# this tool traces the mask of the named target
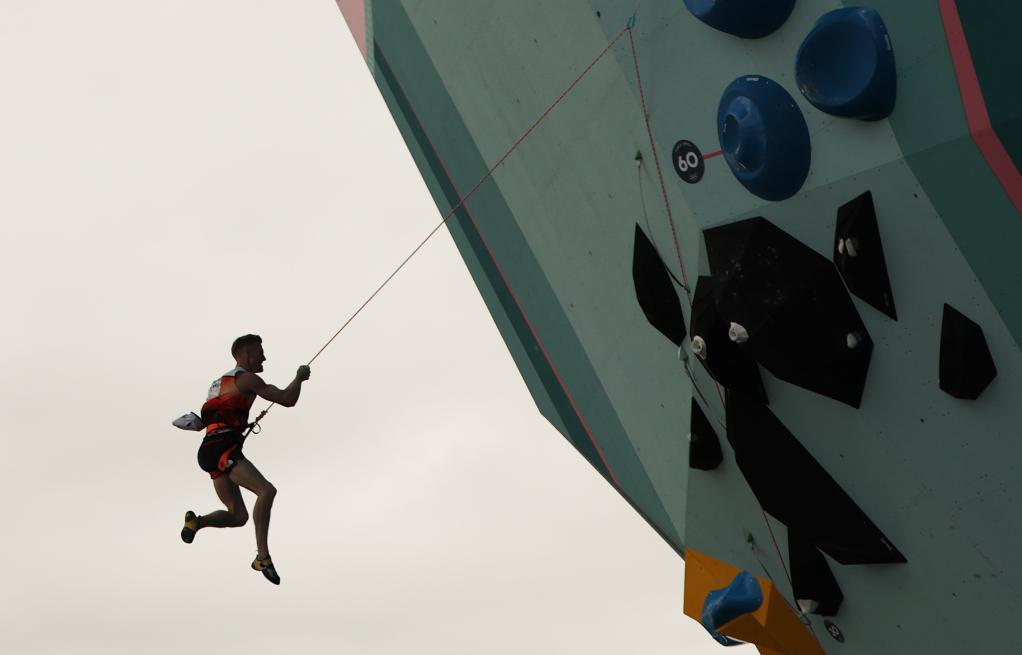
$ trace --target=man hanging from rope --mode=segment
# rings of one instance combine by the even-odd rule
[[[230,349],[237,366],[213,381],[201,411],[201,418],[207,432],[197,453],[198,465],[211,476],[216,494],[227,509],[197,516],[193,511],[186,512],[181,537],[186,543],[191,543],[197,531],[203,528],[240,527],[248,521],[248,513],[240,491],[241,486],[258,496],[253,509],[257,547],[257,555],[251,566],[274,584],[279,584],[280,580],[268,551],[267,539],[271,508],[277,490],[241,452],[249,427],[249,411],[257,396],[276,404],[291,408],[298,401],[302,385],[310,376],[310,368],[304,365],[299,367],[293,381],[284,390],[265,383],[260,376],[265,358],[261,337],[248,333],[235,340]]]

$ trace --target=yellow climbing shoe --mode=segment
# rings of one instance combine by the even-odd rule
[[[257,571],[261,571],[265,578],[275,585],[280,585],[280,578],[276,571],[272,561],[268,555],[265,559],[261,559],[257,556],[250,566]]]
[[[186,543],[190,543],[193,541],[195,534],[199,528],[198,516],[192,511],[190,510],[185,513],[185,521],[184,526],[181,531],[181,539]]]

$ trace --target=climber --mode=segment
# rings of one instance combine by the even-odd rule
[[[207,432],[197,453],[198,465],[211,476],[217,495],[226,508],[200,516],[191,511],[186,512],[181,539],[190,544],[198,531],[204,528],[240,527],[248,521],[248,513],[240,491],[241,486],[257,495],[253,511],[255,526],[257,554],[251,566],[274,584],[279,584],[280,580],[269,553],[267,542],[271,508],[277,490],[241,452],[247,433],[254,425],[249,423],[249,411],[257,396],[276,404],[291,408],[298,401],[303,382],[310,378],[309,366],[300,366],[293,381],[284,390],[265,383],[259,375],[266,359],[259,335],[247,334],[235,340],[230,349],[237,366],[213,381],[201,411],[201,420]]]

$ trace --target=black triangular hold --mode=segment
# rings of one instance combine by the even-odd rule
[[[697,336],[701,341],[697,357],[714,380],[730,389],[744,392],[766,403],[767,398],[759,369],[755,361],[738,347],[728,336],[728,325],[717,311],[712,277],[699,276],[692,302],[692,323],[691,330],[693,341],[693,349],[697,348]]]
[[[728,392],[726,399],[727,438],[734,450],[738,466],[764,510],[842,564],[899,563],[906,561],[904,557],[839,485],[768,408],[755,400],[736,392]]]
[[[789,529],[788,538],[788,546],[791,581],[795,598],[804,612],[812,613],[824,616],[832,616],[836,615],[843,600],[843,594],[824,556],[811,542],[804,538],[795,530]],[[809,603],[810,607],[803,607],[805,602]]]
[[[633,254],[633,280],[638,301],[648,321],[676,345],[680,347],[686,335],[685,321],[682,312],[681,305],[667,269],[653,245],[637,223],[636,225]]]
[[[709,421],[693,397],[692,401],[689,440],[689,467],[709,471],[717,468],[723,460],[723,455],[718,436],[712,427]]]
[[[945,392],[959,399],[976,399],[996,376],[997,371],[981,327],[949,305],[944,303],[940,345],[939,368],[939,386]]]
[[[703,231],[713,277],[717,310],[726,324],[737,323],[748,338],[739,346],[778,378],[855,407],[860,405],[873,344],[833,263],[762,217],[755,217]]]
[[[892,319],[897,320],[896,311],[871,192],[867,191],[838,208],[833,259],[838,270],[851,292]]]

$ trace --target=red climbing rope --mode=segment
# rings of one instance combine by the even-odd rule
[[[683,281],[683,287],[689,300],[690,308],[692,303],[692,290],[688,280],[686,270],[681,252],[676,229],[665,185],[646,106],[644,92],[634,39],[632,35],[632,28],[627,28],[636,77],[643,117],[655,164],[659,183],[678,259]],[[726,405],[725,397],[720,385],[714,379],[714,385],[723,407]],[[644,216],[645,212],[644,197],[642,199]],[[640,198],[641,194],[641,174],[640,176]],[[695,387],[695,381],[693,377],[692,382]]]
[[[512,145],[498,160],[460,200],[451,213],[452,213],[468,200],[485,180],[489,178],[492,174],[507,158],[529,135],[566,96],[621,38],[627,32],[631,29],[626,27],[619,32],[596,57],[564,90],[546,109],[540,116]],[[448,214],[444,221],[452,214]]]
[[[798,614],[802,623],[807,627],[809,631],[815,635],[815,631],[809,618],[798,603],[798,599],[795,596],[793,581],[773,531],[766,511],[761,507],[762,514],[776,553],[781,564],[790,587],[792,591],[792,597],[795,604],[794,609]],[[770,577],[768,571],[767,576]]]
[[[532,132],[547,116],[616,43],[629,30],[625,27],[597,56],[564,90],[529,127],[519,137],[496,162],[476,183],[449,211],[433,229],[358,309],[324,345],[309,362],[310,365],[325,349],[379,292],[444,224],[453,216],[508,157]]]
[[[774,534],[767,515],[764,509],[761,508],[764,520],[772,541],[773,545],[789,583],[793,588],[793,582]]]
[[[642,113],[654,161],[668,219],[670,225],[686,293],[691,304],[692,294],[678,240],[677,233],[666,189],[651,127],[648,114],[637,54],[631,28],[625,28],[628,34],[640,98]]]

